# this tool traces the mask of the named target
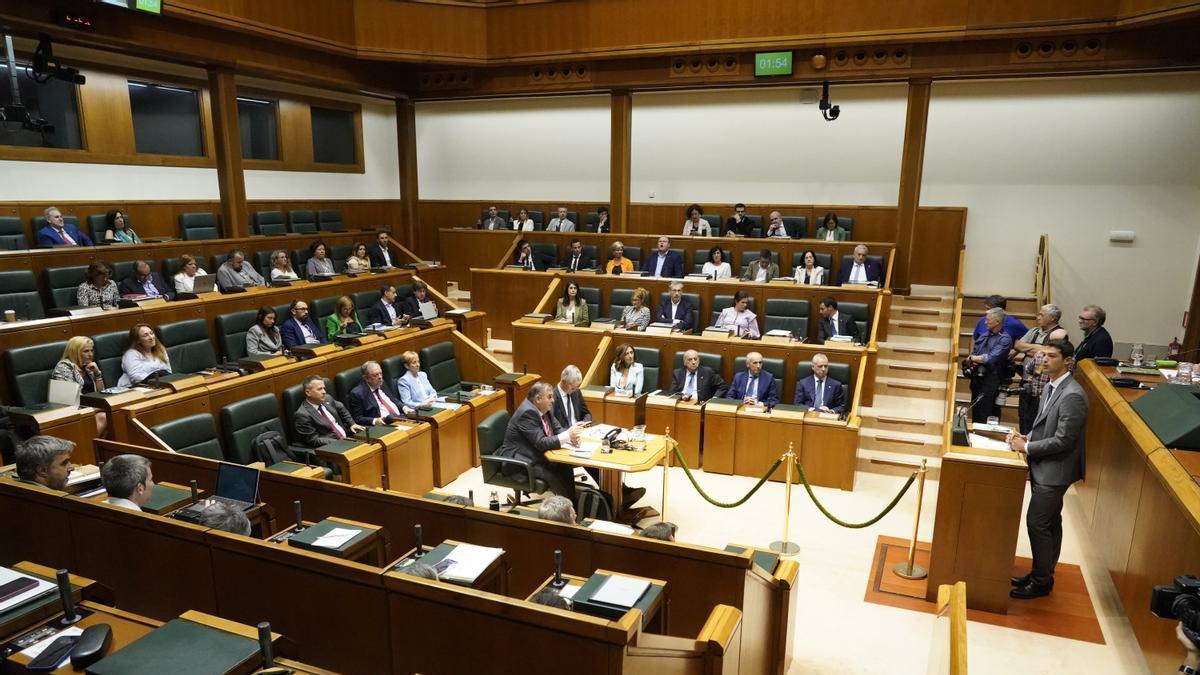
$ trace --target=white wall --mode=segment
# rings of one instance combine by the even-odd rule
[[[420,199],[439,200],[501,199],[607,201],[609,193],[611,118],[608,95],[434,102],[416,104],[416,127]]]
[[[965,290],[972,293],[1030,294],[1039,234],[1050,233],[1052,289],[1076,341],[1080,335],[1074,318],[1085,303],[1101,304],[1108,312],[1107,326],[1117,341],[1165,344],[1184,331],[1180,328],[1196,267],[1200,228],[1200,74],[984,82],[935,82],[931,104],[921,204],[967,206]],[[1133,244],[1110,244],[1107,233],[1114,229],[1136,230]]]
[[[671,203],[710,202],[894,205],[897,199],[906,107],[906,85],[900,84],[866,86],[833,86],[830,98],[843,109],[838,121],[825,122],[815,103],[800,104],[801,89],[792,87],[709,91],[647,93],[634,95],[632,141],[632,200],[636,202],[657,201]]]

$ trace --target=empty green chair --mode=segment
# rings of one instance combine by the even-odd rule
[[[220,234],[216,214],[209,212],[192,212],[180,214],[179,219],[182,240],[199,240],[220,239]]]
[[[214,417],[209,413],[199,413],[168,421],[150,428],[151,432],[178,453],[202,457],[214,460],[224,460],[225,456],[218,438]]]
[[[45,318],[44,309],[32,270],[11,270],[9,271],[0,271],[0,314],[11,309],[19,319],[40,319]]]
[[[187,320],[164,324],[159,327],[161,338],[168,354],[173,373],[195,373],[216,366],[218,361],[210,339],[206,324],[203,319],[189,319]]]
[[[318,231],[317,218],[315,211],[309,210],[293,210],[288,212],[288,230],[294,233],[312,233]]]
[[[74,307],[78,305],[78,299],[77,290],[79,285],[85,281],[87,266],[83,265],[54,268],[47,268],[42,272],[46,288],[50,296],[51,307],[56,308]]]
[[[854,318],[856,322],[860,335],[865,343],[870,339],[870,332],[869,328],[870,324],[869,309],[867,303],[849,302],[838,302],[838,309],[839,313],[845,313]]]
[[[763,326],[763,331],[780,330],[786,330],[791,332],[796,339],[809,337],[810,302],[805,299],[768,298],[766,302],[765,315]]]
[[[129,331],[114,331],[92,336],[94,343],[94,357],[104,377],[104,381],[111,386],[115,386],[122,375],[122,369],[121,360],[129,345]]]
[[[60,341],[9,349],[4,354],[4,361],[10,393],[13,401],[17,406],[28,407],[43,404],[47,402],[49,375],[61,357],[66,345],[66,341]]]
[[[318,230],[325,231],[341,232],[346,230],[343,223],[341,211],[337,209],[330,209],[326,210],[321,210],[317,212],[317,218]]]
[[[252,227],[254,234],[265,236],[277,236],[286,234],[288,230],[284,223],[284,217],[282,211],[257,211],[252,214]]]
[[[619,321],[626,307],[631,306],[632,289],[614,288],[610,294],[610,306],[609,317],[615,320]],[[655,308],[651,308],[652,313]]]
[[[224,407],[220,413],[222,433],[226,455],[230,461],[241,464],[248,464],[258,460],[253,451],[253,441],[258,435],[267,431],[275,431],[285,439],[289,437],[283,426],[283,419],[279,416],[278,403],[273,393],[267,393],[232,403]],[[313,454],[310,449],[298,448],[288,445],[287,452],[293,461],[305,462],[306,458],[311,461]]]
[[[427,374],[430,384],[439,394],[452,396],[455,392],[465,389],[473,388],[477,383],[463,382],[456,357],[453,342],[445,341],[419,349],[418,353],[422,370]]]
[[[791,238],[808,238],[808,224],[806,216],[782,216],[782,221],[786,231]]]
[[[635,361],[643,366],[643,392],[649,392],[659,389],[660,375],[660,353],[658,348],[642,347],[634,346],[635,357]]]
[[[254,324],[257,317],[257,310],[245,310],[217,316],[215,320],[215,328],[224,358],[231,362],[235,362],[246,356],[246,334]]]
[[[28,240],[20,218],[8,216],[0,217],[0,249],[7,250],[24,250],[29,248]]]

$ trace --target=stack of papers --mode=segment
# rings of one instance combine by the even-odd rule
[[[634,529],[625,525],[605,520],[594,520],[588,527],[594,530],[608,533],[617,534],[630,535],[634,534]]]
[[[23,581],[30,584],[27,589],[7,599],[0,602],[0,613],[5,612],[31,601],[53,593],[57,588],[55,584],[0,566],[0,587],[13,582]]]
[[[1011,450],[1007,443],[1003,441],[994,439],[974,433],[970,433],[968,437],[970,447],[978,449],[982,449],[1002,451],[1007,451]]]
[[[501,548],[486,547],[463,543],[456,546],[438,565],[439,578],[449,581],[455,581],[469,584],[475,581],[503,552]]]
[[[590,426],[581,433],[582,437],[598,441],[602,440],[610,431],[619,428],[613,425],[605,424],[601,423]],[[623,429],[617,438],[622,441],[628,440],[628,432]]]
[[[612,575],[605,581],[592,597],[593,600],[614,606],[628,608],[633,607],[648,589],[650,585],[649,581],[618,575]]]
[[[319,547],[338,550],[360,533],[360,530],[349,528],[339,528],[335,527],[325,534],[313,541],[313,545]]]

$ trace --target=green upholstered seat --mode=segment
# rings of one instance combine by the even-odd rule
[[[401,354],[398,354],[387,358],[382,361],[381,366],[386,380],[394,389],[398,379],[407,371]]]
[[[168,421],[152,427],[151,431],[175,451],[181,453],[216,460],[225,460],[224,454],[218,437],[214,417],[209,413],[199,413]]]
[[[797,339],[809,337],[810,305],[808,300],[802,299],[768,298],[766,302],[766,308],[764,324],[764,331],[777,330],[789,330]]]
[[[709,249],[693,249],[692,256],[692,266],[691,273],[698,274],[702,273],[703,265],[708,262]],[[722,262],[731,262],[731,257],[729,250],[722,248]],[[740,275],[740,270],[736,271]]]
[[[869,309],[867,303],[849,302],[838,302],[838,309],[839,313],[844,312],[855,319],[861,337],[864,343],[867,342],[870,336],[869,325]]]
[[[642,364],[643,368],[643,392],[648,392],[653,391],[659,388],[661,359],[659,349],[657,348],[643,347],[634,346],[635,362]]]
[[[94,243],[104,241],[104,236],[106,229],[106,214],[89,214],[86,219],[90,235]],[[129,219],[126,215],[126,223],[129,224]]]
[[[699,352],[700,365],[709,367],[716,373],[724,377],[722,373],[723,365],[723,357],[719,354]],[[685,352],[681,351],[675,353],[672,362],[672,372],[683,367],[683,356]]]
[[[832,254],[824,253],[814,252],[814,265],[824,268],[824,279],[825,285],[829,285],[833,281],[832,274]],[[803,267],[803,259],[804,251],[793,253],[792,261],[793,276],[795,269]]]
[[[701,303],[699,294],[693,293],[683,293],[682,298],[687,299],[692,305],[692,320],[693,330],[698,332],[704,328],[698,324],[701,313]],[[660,294],[659,303],[665,300],[669,301],[670,292],[664,292]],[[658,305],[658,303],[651,307],[652,313],[656,313]],[[655,316],[652,314],[652,321]]]
[[[547,265],[555,265],[559,259],[559,252],[558,245],[553,243],[535,242],[530,245],[533,252],[541,257],[545,260]]]
[[[600,289],[592,287],[579,287],[579,294],[585,301],[588,305],[589,313],[589,317],[594,319],[599,317],[600,295]]]
[[[218,341],[220,342],[222,355],[230,362],[235,362],[246,356],[246,342],[245,337],[249,329],[254,325],[257,315],[257,310],[245,310],[217,316],[215,320],[215,329]]]
[[[23,250],[29,248],[29,242],[20,218],[11,216],[0,217],[0,249],[7,250]]]
[[[94,343],[94,357],[103,374],[105,383],[109,386],[115,386],[122,374],[121,360],[129,345],[129,336],[128,331],[114,331],[92,336]]]
[[[182,240],[198,240],[219,239],[221,235],[218,227],[216,214],[209,212],[192,212],[180,214],[179,219]]]
[[[297,275],[302,279],[307,279],[307,262],[312,256],[311,250],[307,247],[294,249],[290,252],[293,268]]]
[[[255,437],[266,431],[274,431],[281,434],[286,439],[288,435],[283,426],[283,421],[279,414],[278,403],[273,393],[266,393],[226,405],[220,413],[223,440],[226,454],[229,460],[241,464],[248,464],[258,459],[253,455],[252,444]]]
[[[339,296],[331,296],[316,299],[310,303],[310,314],[314,321],[323,329],[326,318],[334,313]]]
[[[634,268],[637,269],[640,267],[640,263],[642,256],[642,251],[640,247],[633,247],[626,245],[623,250],[624,257],[630,259],[634,264]]]
[[[52,308],[60,308],[77,306],[78,302],[77,290],[79,285],[85,281],[87,265],[78,265],[69,267],[47,268],[43,271],[45,286],[49,294]]]
[[[540,231],[545,229],[545,223],[544,212],[539,210],[529,210],[527,213],[529,218],[533,223],[535,229]]]
[[[844,398],[847,410],[849,410],[854,382],[853,375],[849,364],[830,362],[829,366],[828,377],[841,383],[844,388]],[[809,377],[812,373],[811,360],[801,360],[796,365],[795,372],[796,382]],[[793,383],[793,391],[795,386]]]
[[[133,275],[137,260],[124,260],[111,263],[112,277],[118,284]],[[148,260],[152,270],[156,263],[152,260]]]
[[[340,273],[346,269],[346,260],[353,252],[354,245],[334,245],[329,247],[329,257],[332,259],[335,271]]]
[[[785,388],[785,369],[784,360],[779,358],[763,358],[763,369],[771,373],[777,380],[776,387],[782,402],[788,394],[789,390]],[[733,377],[746,370],[746,356],[739,356],[735,358],[733,366]]]
[[[360,323],[365,326],[369,325],[368,316],[368,310],[380,297],[380,291],[376,289],[356,292],[351,295],[355,305],[356,313]]]
[[[461,389],[461,375],[456,357],[453,342],[445,341],[421,348],[418,352],[422,370],[427,374],[431,386],[442,395],[449,395]]]
[[[18,319],[41,319],[45,317],[44,309],[33,272],[29,270],[16,270],[0,271],[0,314],[8,310],[13,310]]]
[[[880,286],[882,287],[887,274],[886,262],[883,256],[869,254],[865,257],[869,261],[873,261],[878,264],[881,271]],[[853,263],[853,255],[843,255],[841,262],[841,269],[849,269]]]
[[[282,211],[272,210],[267,211],[257,211],[252,214],[251,222],[253,233],[258,235],[271,236],[277,236],[287,234],[287,228],[284,223],[284,217]]]
[[[175,373],[194,373],[217,365],[218,361],[204,319],[190,319],[161,325],[159,329],[163,343],[166,348],[172,369]]]
[[[318,228],[316,214],[313,210],[293,210],[288,212],[288,230],[295,233],[309,233],[316,232]]]
[[[733,271],[734,276],[739,276],[742,270],[750,263],[757,260],[760,255],[760,251],[743,251],[741,255],[740,265],[740,269]],[[771,251],[771,258],[774,263],[778,265],[779,263],[779,255],[778,251]]]
[[[11,398],[16,405],[27,407],[47,402],[49,376],[55,365],[61,358],[67,341],[60,341],[9,349],[4,354],[4,362]]]
[[[808,238],[808,224],[806,216],[782,216],[782,220],[785,230],[791,238]]]
[[[344,370],[336,374],[334,378],[334,389],[336,392],[336,398],[349,408],[347,401],[350,391],[359,384],[362,379],[362,372],[361,367],[353,367]]]
[[[625,308],[631,305],[632,289],[622,288],[614,288],[610,293],[610,306],[609,317],[615,320],[620,320]]]
[[[327,210],[321,210],[317,212],[317,219],[318,229],[322,231],[330,231],[339,232],[347,230],[343,223],[341,211],[337,209],[329,209]]]

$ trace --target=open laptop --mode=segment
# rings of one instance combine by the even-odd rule
[[[213,292],[216,284],[217,275],[213,274],[207,274],[193,277],[193,293],[199,294]]]
[[[260,473],[258,469],[226,462],[221,462],[218,469],[215,494],[210,498],[214,501],[221,502],[235,509],[245,512],[255,507],[258,502],[259,483]],[[172,514],[173,517],[197,524],[204,507],[202,502],[183,507]]]

